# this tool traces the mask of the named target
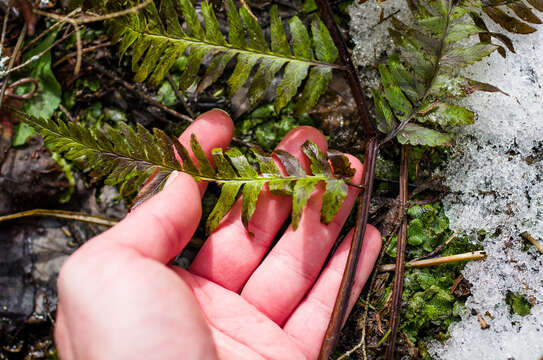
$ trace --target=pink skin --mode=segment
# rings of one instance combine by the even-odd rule
[[[352,188],[333,224],[327,225],[320,224],[319,213],[323,188],[319,188],[313,193],[296,232],[289,228],[264,259],[274,237],[290,213],[290,199],[265,192],[260,196],[256,212],[249,225],[253,238],[243,227],[240,217],[240,200],[206,242],[189,270],[167,265],[185,246],[193,235],[201,215],[200,197],[207,184],[197,184],[190,176],[180,173],[170,180],[164,190],[132,212],[119,224],[88,242],[73,254],[62,267],[58,282],[59,301],[55,331],[55,338],[62,360],[107,359],[281,359],[316,359],[332,311],[352,237],[352,230],[321,273],[325,259],[354,203],[357,191]],[[213,110],[203,115],[192,124],[179,139],[187,146],[192,133],[196,134],[205,152],[209,155],[213,147],[227,147],[233,134],[233,122],[223,111]],[[374,265],[381,246],[381,237],[374,227],[369,225],[350,303],[351,309]],[[290,132],[278,146],[296,155],[307,169],[307,160],[300,150],[301,145],[309,138],[325,151],[327,145],[324,136],[314,128],[300,127]],[[352,167],[357,170],[354,181],[360,183],[362,165],[355,157],[349,157]]]

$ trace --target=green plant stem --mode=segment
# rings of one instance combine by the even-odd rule
[[[481,260],[485,259],[487,256],[486,252],[482,251],[476,251],[472,252],[441,257],[421,260],[411,261],[405,264],[405,268],[420,268],[434,266],[462,261]],[[395,264],[387,264],[378,267],[377,272],[390,272],[395,271]]]
[[[93,215],[77,212],[62,210],[38,209],[32,209],[34,210],[25,211],[8,215],[0,216],[0,222],[27,217],[37,216],[54,217],[63,219],[72,220],[99,225],[108,226],[110,227],[116,225],[119,221],[115,219]]]

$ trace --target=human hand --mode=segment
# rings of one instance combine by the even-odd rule
[[[187,244],[196,230],[201,216],[201,194],[205,193],[206,183],[195,183],[191,176],[176,172],[163,190],[136,209],[117,225],[86,243],[69,258],[61,269],[58,282],[59,300],[55,330],[55,339],[62,359],[162,359],[316,359],[333,309],[353,235],[351,230],[321,273],[325,260],[355,202],[357,191],[353,186],[332,224],[324,225],[320,222],[321,199],[324,189],[322,185],[313,193],[303,213],[298,229],[294,231],[289,227],[275,246],[267,253],[274,238],[291,212],[291,198],[264,192],[260,195],[256,211],[248,226],[251,236],[241,222],[241,204],[239,200],[215,231],[206,241],[188,271],[168,264]],[[228,146],[233,132],[233,122],[223,111],[213,110],[201,116],[181,135],[180,140],[188,149],[191,133],[195,134],[208,157],[212,148]],[[349,307],[353,306],[374,265],[381,246],[381,237],[374,227],[368,226]],[[278,147],[296,156],[307,170],[309,166],[300,146],[309,138],[325,152],[327,144],[324,136],[314,128],[300,127],[289,132]],[[361,183],[362,164],[355,158],[348,156],[356,173],[352,182]]]

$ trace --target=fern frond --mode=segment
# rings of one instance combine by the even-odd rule
[[[38,131],[52,151],[63,153],[66,158],[84,163],[93,176],[104,179],[107,185],[121,184],[121,194],[128,195],[139,189],[145,181],[145,186],[136,200],[137,204],[161,189],[170,173],[175,170],[190,174],[197,181],[212,181],[223,185],[219,199],[207,220],[206,232],[212,232],[231,208],[239,196],[243,194],[242,209],[242,222],[247,226],[255,211],[259,196],[266,184],[273,193],[293,196],[292,229],[297,228],[304,208],[318,183],[324,182],[325,186],[321,211],[321,221],[326,224],[331,222],[339,210],[348,192],[348,180],[355,174],[345,157],[331,159],[331,166],[326,157],[315,144],[309,141],[302,146],[302,150],[310,161],[312,174],[307,174],[297,159],[287,152],[277,150],[276,155],[287,174],[282,173],[274,158],[251,148],[258,164],[257,168],[253,167],[245,155],[237,148],[231,148],[225,151],[219,148],[213,150],[212,155],[216,168],[211,163],[194,135],[190,138],[190,148],[196,161],[192,160],[189,151],[176,138],[171,138],[162,131],[155,128],[152,133],[138,124],[136,130],[122,122],[119,129],[108,127],[103,130],[89,129],[78,123],[41,119],[36,118],[16,110],[15,114]]]
[[[491,20],[507,31],[516,34],[529,34],[537,31],[533,24],[542,24],[541,18],[536,15],[537,11],[543,12],[543,0],[486,0],[481,2],[477,1],[470,4],[469,14],[475,25],[487,32],[479,34],[480,41],[484,43],[490,43],[492,38],[498,39],[506,46],[498,48],[500,55],[505,58],[508,50],[513,53],[515,53],[513,41],[509,37],[504,34],[500,33],[489,32],[488,27],[480,14],[485,13]],[[516,17],[511,14],[512,12]]]
[[[436,146],[452,144],[452,137],[440,131],[452,126],[472,124],[474,120],[474,112],[453,103],[454,98],[465,96],[475,91],[499,92],[499,88],[458,75],[459,70],[482,59],[498,49],[499,45],[479,41],[468,46],[465,40],[475,35],[489,35],[487,31],[467,21],[465,17],[471,9],[455,0],[408,0],[408,5],[416,20],[415,27],[410,27],[394,18],[389,32],[395,44],[399,47],[401,56],[392,55],[387,63],[379,66],[382,89],[373,91],[375,108],[378,115],[378,129],[385,134],[391,133],[398,128],[403,130],[397,136],[399,143],[406,144]]]
[[[296,107],[298,113],[305,112],[314,106],[329,84],[338,54],[327,28],[316,15],[311,22],[311,35],[299,18],[294,16],[289,21],[290,44],[287,38],[284,26],[275,5],[270,11],[271,25],[271,42],[267,41],[261,27],[245,7],[237,9],[232,0],[227,1],[228,40],[222,32],[211,4],[206,1],[201,2],[202,25],[190,0],[162,0],[157,8],[153,2],[141,12],[112,20],[111,29],[114,38],[122,39],[119,48],[121,58],[131,47],[132,51],[132,68],[135,73],[135,81],[146,81],[152,84],[160,83],[177,58],[186,53],[188,57],[188,64],[180,79],[180,87],[184,91],[196,82],[198,85],[196,91],[201,91],[219,79],[223,74],[228,63],[235,60],[236,66],[227,81],[232,96],[249,80],[248,99],[252,105],[256,104],[271,85],[276,75],[284,68],[283,74],[275,95],[275,110],[279,111],[294,98],[303,81],[308,78]],[[203,57],[211,58],[204,74],[200,80],[198,75]],[[128,1],[127,6],[132,6],[134,1]],[[179,21],[179,13],[184,21]],[[255,72],[251,79],[254,67]]]

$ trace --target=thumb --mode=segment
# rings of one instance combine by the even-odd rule
[[[142,255],[160,262],[166,263],[178,254],[190,240],[198,225],[201,215],[201,200],[198,185],[189,174],[174,172],[163,190],[137,208],[127,217],[114,227],[99,236],[108,240],[99,240],[104,241],[111,245],[117,245],[134,249]]]

